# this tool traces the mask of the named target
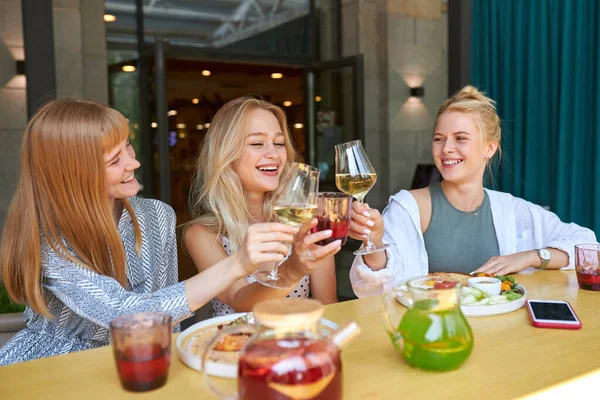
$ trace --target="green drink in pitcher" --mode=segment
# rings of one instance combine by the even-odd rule
[[[467,360],[473,349],[473,337],[471,329],[459,306],[460,291],[462,287],[460,283],[428,277],[409,281],[407,285],[395,290],[387,296],[384,308],[384,313],[386,324],[386,329],[396,350],[400,352],[410,365],[427,370],[444,371],[456,369]],[[402,307],[398,303],[397,298],[401,297],[401,302],[409,307],[403,317],[401,311]]]
[[[463,363],[471,354],[473,347],[473,343],[471,330],[458,306],[449,309],[438,311],[432,310],[431,301],[427,300],[416,301],[413,307],[406,312],[397,330],[404,340],[404,346],[402,353],[407,362],[411,365],[425,369],[442,371],[455,369]]]

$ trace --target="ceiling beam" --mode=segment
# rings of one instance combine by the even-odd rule
[[[220,13],[205,11],[199,11],[162,6],[161,7],[154,5],[153,7],[147,6],[144,7],[144,14],[149,16],[186,19],[224,22],[230,20],[230,15]],[[126,4],[107,1],[105,7],[107,12],[135,13],[136,9],[135,5]]]

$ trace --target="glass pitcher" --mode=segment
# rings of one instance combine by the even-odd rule
[[[326,330],[320,322],[324,311],[323,305],[319,301],[308,299],[287,298],[266,300],[256,305],[253,309],[256,325],[243,325],[221,331],[206,348],[203,358],[203,366],[216,358],[214,346],[228,336],[253,333],[247,344],[240,353],[236,386],[233,379],[226,380],[211,373],[209,369],[205,370],[205,381],[213,393],[222,398],[250,400],[280,400],[289,399],[306,400],[310,399],[335,400],[342,399],[342,367],[340,355],[340,349],[359,333],[358,326],[352,322],[332,332]]]
[[[463,286],[460,282],[441,277],[428,276],[415,278],[396,288],[385,296],[383,311],[385,328],[389,335],[393,345],[410,365],[427,370],[443,371],[456,369],[467,360],[473,350],[473,335],[470,327],[460,308],[460,293]],[[400,304],[404,305],[409,310],[404,309]]]

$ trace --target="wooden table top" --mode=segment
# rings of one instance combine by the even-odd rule
[[[473,353],[464,365],[455,371],[439,373],[419,370],[408,366],[393,348],[381,322],[381,297],[372,297],[326,306],[325,317],[337,323],[354,320],[361,326],[362,334],[343,351],[344,399],[386,399],[398,394],[407,399],[468,399],[472,398],[505,399],[525,397],[558,385],[572,385],[573,381],[600,370],[600,292],[579,290],[574,271],[544,271],[528,270],[514,277],[527,289],[529,298],[562,300],[570,301],[582,322],[583,328],[578,331],[534,328],[530,322],[525,308],[504,315],[468,318],[474,334],[475,342]],[[114,364],[111,348],[107,347],[29,362],[0,368],[0,394],[2,399],[50,399],[81,398],[86,400],[99,399],[142,398],[140,394],[131,394],[121,389]],[[143,398],[213,398],[204,383],[202,374],[186,367],[178,358],[174,350],[168,383],[162,388],[143,394]]]

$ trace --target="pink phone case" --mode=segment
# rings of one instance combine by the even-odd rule
[[[530,301],[528,300],[526,301],[527,309],[532,325],[536,327],[543,328],[563,329],[576,330],[581,329],[582,325],[581,321],[570,304],[565,301],[569,306],[571,310],[576,317],[579,323],[577,324],[548,323],[544,322],[535,321],[533,316],[533,312],[530,305]]]

